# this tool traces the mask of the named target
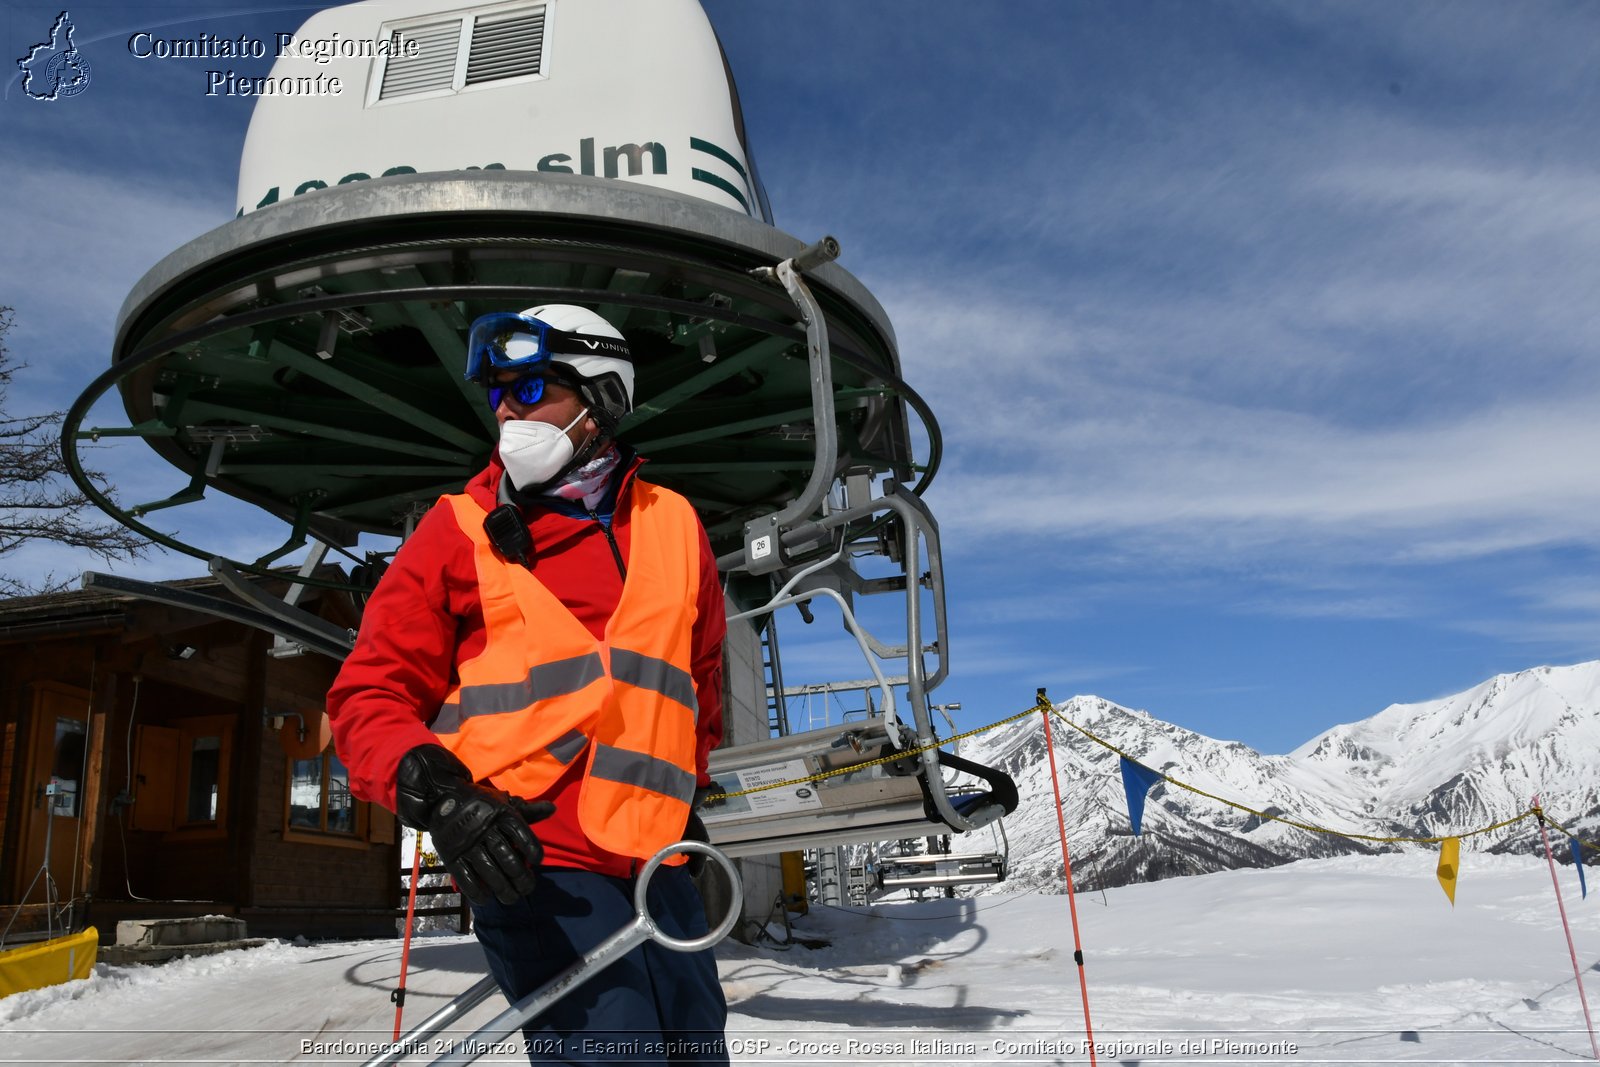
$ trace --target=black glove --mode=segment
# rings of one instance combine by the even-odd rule
[[[683,835],[684,840],[703,842],[709,845],[710,839],[706,827],[696,812],[690,811]],[[707,858],[702,852],[688,852],[685,865],[691,877],[698,881],[704,869]]]
[[[457,757],[441,746],[426,743],[407,752],[399,764],[397,775],[397,815],[406,826],[430,832],[436,851],[464,894],[475,904],[485,904],[492,897],[508,906],[534,889],[543,850],[528,825],[553,813],[554,805],[510,796],[502,790],[473,781],[470,771]]]
[[[707,830],[696,809],[712,809],[725,802],[725,786],[713,779],[708,785],[696,787],[691,804],[691,809],[683,835],[686,840],[698,841],[709,844],[710,838]],[[705,866],[707,857],[700,853],[689,853],[687,861],[688,871],[698,881]]]

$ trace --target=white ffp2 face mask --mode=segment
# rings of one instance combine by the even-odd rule
[[[589,413],[585,407],[566,427],[558,427],[545,422],[526,420],[511,420],[501,425],[499,453],[513,484],[519,489],[533,490],[554,478],[573,457],[575,449],[566,433]]]

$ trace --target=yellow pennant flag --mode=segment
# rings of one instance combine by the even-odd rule
[[[1455,837],[1442,839],[1440,857],[1436,874],[1440,884],[1453,906],[1455,902],[1455,894],[1459,863],[1460,839]]]

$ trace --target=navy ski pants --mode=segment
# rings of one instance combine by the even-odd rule
[[[648,941],[574,989],[523,1029],[530,1063],[635,1063],[728,1065],[724,1036],[726,1009],[712,950],[682,954]],[[475,929],[496,980],[513,1003],[543,985],[634,918],[633,881],[575,869],[544,868],[533,892],[509,907],[494,901],[473,907]],[[666,934],[690,939],[708,932],[701,899],[684,866],[660,868],[651,880],[648,893],[651,916]]]

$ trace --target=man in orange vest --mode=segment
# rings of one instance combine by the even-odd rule
[[[544,984],[632,918],[633,877],[657,849],[703,829],[691,816],[696,791],[709,785],[706,756],[721,738],[723,597],[705,530],[685,498],[638,478],[639,459],[615,438],[617,423],[632,405],[633,369],[627,340],[595,312],[569,304],[478,318],[469,332],[467,378],[483,385],[501,431],[490,466],[426,513],[368,601],[358,641],[328,696],[334,740],[356,796],[393,808],[405,825],[430,831],[434,847],[469,900],[491,970],[513,1002]],[[647,942],[561,1000],[526,1027],[531,1062],[728,1063],[722,1040],[726,1011],[711,951],[682,955]],[[691,938],[707,931],[700,899],[684,864],[662,867],[650,883],[652,915],[670,935]]]

